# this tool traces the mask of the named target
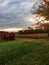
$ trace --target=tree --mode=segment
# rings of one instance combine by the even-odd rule
[[[37,16],[41,15],[40,16],[45,18],[45,20],[49,20],[49,0],[42,0],[38,3],[35,3],[33,7],[33,9],[34,9],[37,11],[33,12],[32,10],[32,13],[37,14]],[[38,5],[37,9],[35,8],[36,6],[37,5]]]
[[[49,21],[49,0],[40,0],[39,2],[34,4],[33,8],[35,12],[32,11],[32,13],[37,15],[37,17],[43,17],[44,19],[43,21],[47,20],[45,21]],[[49,37],[49,23],[45,23],[40,25],[43,26],[46,30],[47,28],[48,34]],[[36,6],[36,5],[38,5],[37,9]],[[43,20],[39,21],[41,22]]]

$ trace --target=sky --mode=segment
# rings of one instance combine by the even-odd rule
[[[17,28],[23,28],[31,26],[34,22],[35,22],[33,18],[33,14],[31,13],[32,7],[33,6],[36,1],[37,3],[37,0],[0,0],[0,28],[14,28],[12,27]]]

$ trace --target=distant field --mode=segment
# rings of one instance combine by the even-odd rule
[[[0,65],[49,65],[49,41],[44,40],[40,39],[42,40],[29,39],[26,39],[22,38],[24,39],[18,38],[16,40],[12,41],[8,41],[0,40]]]
[[[41,39],[48,38],[48,34],[44,33],[45,34],[16,34],[16,38],[30,38],[37,39]]]

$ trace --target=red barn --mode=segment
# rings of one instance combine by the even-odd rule
[[[0,36],[1,39],[10,40],[14,40],[15,38],[15,33],[11,33],[2,32],[1,31]]]

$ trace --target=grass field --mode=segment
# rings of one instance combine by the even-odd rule
[[[44,40],[40,40],[26,39],[17,39],[13,41],[7,41],[9,42],[5,41],[1,41],[0,39],[0,65],[49,65],[49,41]]]

